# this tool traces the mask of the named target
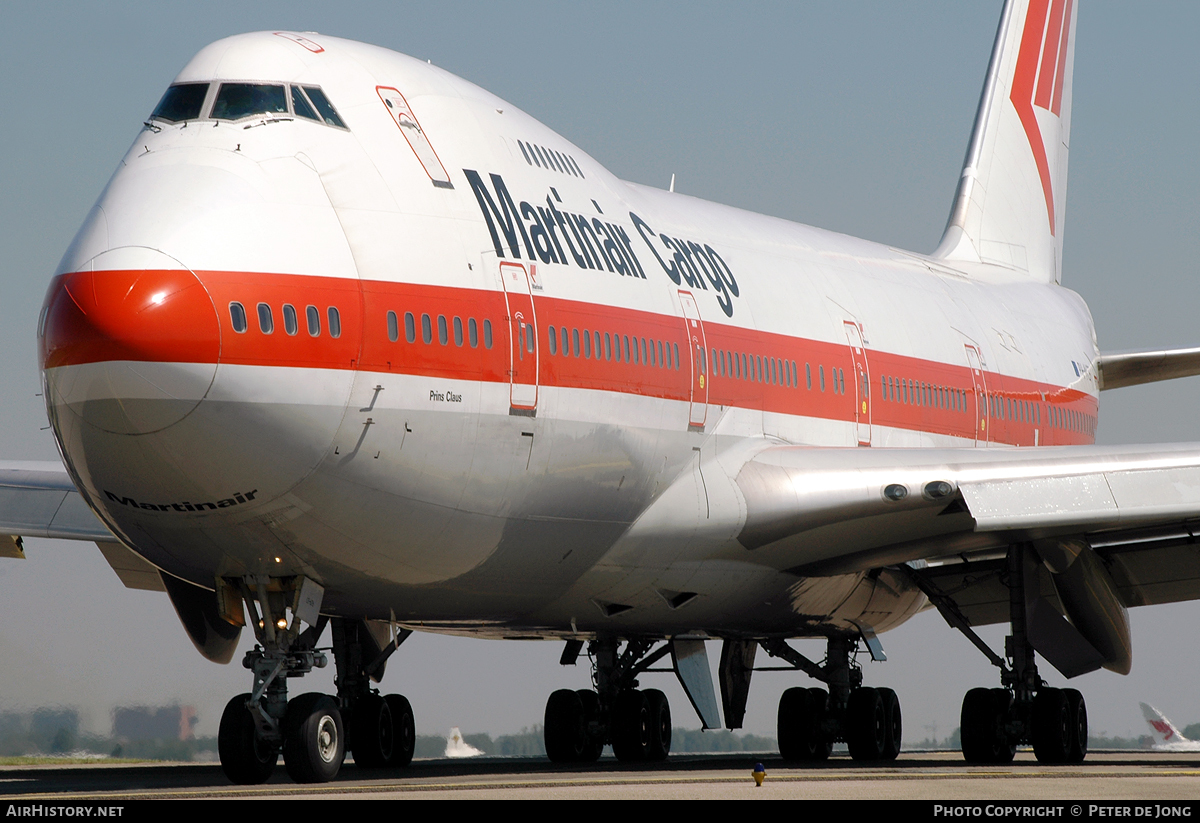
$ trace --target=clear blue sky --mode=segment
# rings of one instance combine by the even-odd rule
[[[0,361],[0,458],[54,459],[35,372],[34,330],[43,292],[62,252],[166,85],[193,53],[212,40],[256,28],[313,30],[374,43],[426,59],[497,93],[579,144],[621,177],[665,188],[673,172],[681,192],[922,251],[933,249],[949,211],[1001,3],[566,4],[544,3],[331,4],[310,2],[64,4],[9,2],[0,7],[0,337],[5,355]],[[1200,344],[1195,315],[1200,299],[1197,144],[1200,119],[1194,52],[1200,4],[1083,2],[1079,13],[1063,281],[1091,305],[1102,350]],[[83,706],[95,730],[107,732],[110,705],[181,700],[200,706],[201,732],[214,733],[223,702],[251,684],[241,665],[215,666],[194,653],[164,596],[124,590],[93,546],[30,540],[27,561],[0,561],[0,710],[56,703]],[[449,726],[499,734],[540,722],[546,695],[559,685],[586,686],[586,669],[559,670],[557,644],[505,643],[418,636],[392,660],[384,686],[412,698],[420,733],[444,733]],[[1200,605],[1135,610],[1133,674],[1092,674],[1075,683],[1087,694],[1094,731],[1141,734],[1137,700],[1154,702],[1181,725],[1200,719],[1193,692],[1200,666],[1190,644]],[[894,686],[903,701],[908,740],[953,730],[964,690],[996,681],[981,655],[930,612],[882,638],[892,660],[867,666],[868,683]],[[1100,442],[1200,440],[1200,379],[1104,394],[1101,405]],[[772,734],[778,692],[804,678],[761,674],[752,691],[747,730]],[[681,727],[698,725],[679,689],[659,675]],[[331,675],[305,679],[302,689],[330,689]]]

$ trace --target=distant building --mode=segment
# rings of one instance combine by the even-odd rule
[[[198,718],[194,706],[182,706],[176,705],[156,708],[146,707],[120,707],[113,710],[113,737],[122,740],[194,740],[194,728]]]

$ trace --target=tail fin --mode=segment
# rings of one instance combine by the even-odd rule
[[[1163,714],[1153,707],[1145,703],[1140,703],[1143,715],[1152,730],[1156,745],[1177,744],[1188,740]]]
[[[1003,11],[952,212],[935,258],[993,263],[1028,272],[1033,279],[1058,283],[1060,275],[1067,172],[1076,9],[1074,0],[1008,0]]]

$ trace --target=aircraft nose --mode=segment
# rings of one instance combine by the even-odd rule
[[[94,426],[110,433],[135,435],[157,432],[182,420],[203,400],[214,378],[220,353],[220,328],[216,309],[208,292],[195,273],[163,253],[143,248],[112,249],[91,260],[85,270],[58,275],[51,283],[44,303],[40,335],[40,353],[50,401],[61,412],[67,410]]]

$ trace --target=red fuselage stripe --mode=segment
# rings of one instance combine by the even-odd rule
[[[220,363],[251,366],[344,369],[507,384],[513,358],[537,356],[539,386],[608,391],[688,402],[698,384],[682,317],[534,295],[535,352],[512,345],[504,291],[279,274],[198,272],[216,307],[220,330]],[[861,398],[849,342],[826,342],[753,330],[709,321],[702,324],[708,357],[703,376],[709,405],[740,407],[774,413],[847,421],[975,439],[1025,445],[1039,445],[1088,443],[1093,441],[1096,399],[1082,391],[990,372],[983,373],[989,398],[976,391],[969,365],[943,363],[867,348],[868,397]],[[71,357],[56,357],[50,367],[129,358],[127,346],[90,341],[84,346],[59,347]],[[136,359],[164,362],[195,361],[168,345]],[[275,329],[268,335],[259,330],[257,304],[268,304]],[[244,307],[248,328],[234,332],[229,307],[235,301]],[[306,308],[316,306],[322,324],[318,336],[308,334]],[[337,307],[342,333],[336,340],[329,336],[328,308]],[[284,304],[295,308],[298,328],[294,336],[285,332]],[[407,340],[405,314],[412,313],[416,341]],[[390,340],[388,311],[396,314],[397,341]],[[477,346],[469,345],[469,320],[476,320]],[[429,316],[432,343],[424,343],[423,316]],[[484,345],[484,320],[491,323],[492,347]],[[462,320],[463,342],[457,345],[454,318]],[[440,343],[440,318],[445,318],[447,342]],[[555,329],[554,355],[548,340],[550,326]],[[568,330],[567,352],[562,347],[563,328]],[[191,322],[191,313],[179,316],[180,323]],[[590,357],[583,332],[591,338]],[[598,332],[603,353],[595,351]]]

